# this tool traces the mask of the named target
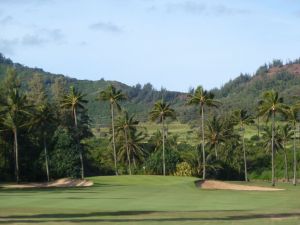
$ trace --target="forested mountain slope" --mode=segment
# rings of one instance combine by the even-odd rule
[[[197,109],[185,106],[185,100],[187,93],[183,93],[164,90],[156,91],[150,83],[143,85],[138,84],[134,86],[130,86],[116,81],[107,81],[103,79],[96,81],[74,79],[60,74],[53,74],[38,68],[30,68],[14,62],[6,58],[0,52],[0,83],[4,78],[8,67],[14,67],[19,75],[25,90],[27,89],[28,83],[32,78],[34,73],[38,73],[44,76],[45,82],[50,98],[55,90],[55,83],[59,81],[63,84],[66,91],[72,84],[88,96],[85,97],[89,100],[88,106],[89,114],[93,121],[93,125],[100,124],[107,124],[109,120],[108,104],[96,100],[98,93],[111,83],[125,92],[128,97],[128,101],[122,103],[128,111],[136,114],[137,118],[141,120],[147,120],[149,111],[154,102],[163,97],[167,101],[171,102],[176,110],[178,115],[178,119],[184,122],[188,122],[196,118],[197,114]],[[273,89],[279,91],[283,96],[286,102],[289,103],[294,100],[294,96],[300,96],[300,59],[283,64],[280,60],[274,60],[272,63],[261,66],[254,75],[242,74],[233,80],[231,80],[222,87],[211,90],[222,103],[222,111],[239,108],[245,108],[251,111],[255,111],[255,106],[262,92],[266,90]]]

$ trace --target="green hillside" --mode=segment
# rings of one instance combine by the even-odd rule
[[[130,86],[116,81],[108,81],[103,79],[95,81],[85,80],[80,80],[68,77],[61,74],[53,74],[38,68],[30,68],[14,62],[6,58],[0,53],[0,83],[5,75],[7,68],[11,67],[15,68],[22,82],[23,87],[26,89],[28,83],[36,72],[44,76],[45,83],[50,96],[51,96],[51,89],[56,80],[61,80],[65,85],[66,90],[72,85],[76,87],[86,94],[89,101],[88,106],[89,114],[92,119],[92,123],[94,127],[101,125],[106,127],[109,122],[109,113],[108,104],[96,101],[98,92],[111,83],[128,95],[128,100],[122,104],[130,113],[134,113],[140,121],[148,121],[148,113],[154,102],[163,97],[166,101],[171,102],[177,113],[179,121],[184,123],[189,122],[197,118],[197,109],[185,105],[185,99],[187,94],[183,93],[165,90],[156,90],[150,83],[143,85],[138,84],[134,86]],[[285,102],[289,103],[294,100],[291,96],[300,96],[300,59],[289,62],[285,65],[279,60],[275,60],[268,65],[266,64],[258,68],[257,72],[253,75],[246,74],[242,74],[233,80],[231,80],[221,87],[211,90],[222,103],[221,111],[239,108],[244,108],[254,112],[255,106],[262,92],[266,90],[273,89],[280,92],[285,99]]]

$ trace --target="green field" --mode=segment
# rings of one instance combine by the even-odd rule
[[[251,192],[216,190],[202,190],[196,187],[194,183],[198,178],[150,176],[121,176],[119,177],[97,177],[91,178],[96,184],[92,187],[83,188],[41,189],[22,190],[12,189],[0,189],[0,224],[120,224],[227,224],[235,225],[246,224],[282,224],[291,225],[300,224],[300,187],[294,187],[289,184],[280,184],[279,186],[286,189],[285,191],[273,192]],[[254,183],[258,185],[270,185],[267,183]]]

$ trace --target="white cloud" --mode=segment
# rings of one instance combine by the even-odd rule
[[[110,22],[97,22],[99,23],[95,23],[91,25],[90,24],[90,29],[94,30],[98,30],[103,31],[114,33],[119,33],[123,32],[123,29],[119,26]]]

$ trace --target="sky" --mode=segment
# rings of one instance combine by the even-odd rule
[[[137,0],[0,0],[0,52],[14,61],[32,67],[42,68],[46,71],[62,74],[80,79],[97,80],[102,79],[120,81],[129,85],[152,83],[157,90],[162,87],[176,91],[186,91],[191,87],[201,85],[208,89],[221,86],[241,73],[253,74],[260,65],[270,62],[274,59],[292,60],[300,57],[300,1],[294,0]]]

